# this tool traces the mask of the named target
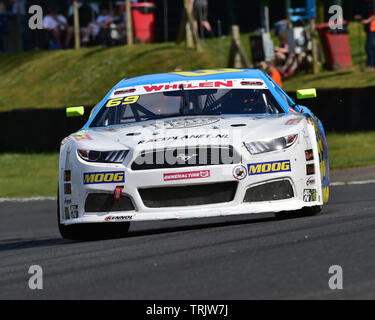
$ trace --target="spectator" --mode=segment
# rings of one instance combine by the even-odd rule
[[[126,21],[124,15],[121,11],[120,7],[116,6],[114,9],[113,14],[106,22],[102,28],[99,35],[100,41],[100,45],[108,46],[123,43],[125,43],[126,35]]]
[[[57,44],[59,48],[68,48],[73,37],[74,31],[73,27],[69,25],[66,18],[62,15],[58,13],[56,8],[52,8],[47,16],[45,16],[43,22],[43,26],[52,36],[54,40]],[[63,47],[62,42],[63,34],[65,37],[64,45]]]
[[[108,6],[102,5],[100,8],[100,13],[95,22],[90,23],[87,28],[83,28],[83,39],[82,41],[84,45],[86,45],[90,42],[90,38],[94,38],[95,39],[99,35],[100,31],[112,17],[109,12],[109,10]]]
[[[281,74],[277,68],[276,69],[276,65],[275,61],[268,62],[262,61],[256,65],[256,68],[260,69],[268,74],[271,78],[278,86],[282,88],[282,78]]]
[[[5,17],[1,16],[0,17],[0,53],[5,51],[4,48],[2,40],[2,34],[6,33],[8,29]],[[6,7],[4,2],[0,1],[0,14],[5,13],[6,11]]]
[[[6,6],[4,2],[2,1],[0,1],[0,14],[3,13],[4,13],[8,10],[6,10]]]
[[[269,75],[274,81],[278,86],[282,88],[282,78],[280,73],[276,67],[275,62],[273,61],[268,63],[268,70],[267,70]]]
[[[15,14],[18,14],[18,11],[21,15],[25,15],[26,13],[26,0],[11,0],[12,4],[13,4],[12,8],[12,12]]]
[[[287,32],[284,32],[280,34],[279,37],[281,44],[279,47],[275,47],[275,54],[276,60],[279,65],[281,65],[285,64],[285,63],[290,52],[290,51],[287,39]]]
[[[281,42],[281,46],[275,48],[275,56],[277,65],[282,65],[280,70],[284,77],[293,76],[296,71],[298,67],[298,60],[296,55],[294,51],[295,47],[293,36],[290,32],[283,32],[278,36]],[[289,33],[289,38],[287,37]]]
[[[371,0],[365,0],[362,9],[362,14],[355,16],[356,20],[361,20],[364,25],[367,36],[366,43],[366,50],[368,58],[367,62],[367,66],[364,72],[375,72],[375,11],[374,2]]]
[[[211,26],[208,20],[208,0],[190,0],[190,12],[194,12],[193,13],[195,19],[194,23],[195,25],[195,29],[198,30],[198,21],[205,28],[212,38],[213,34]]]

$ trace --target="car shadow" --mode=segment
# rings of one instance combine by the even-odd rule
[[[0,240],[0,252],[17,250],[24,249],[43,247],[47,247],[77,242],[78,241],[69,240],[61,238],[52,238],[47,239],[12,239]]]
[[[196,223],[179,226],[162,227],[153,229],[146,229],[130,231],[125,235],[120,236],[118,235],[110,236],[112,235],[99,236],[94,238],[90,238],[82,240],[72,240],[60,238],[36,239],[25,239],[17,238],[0,240],[0,252],[36,248],[56,246],[74,244],[84,242],[90,242],[117,239],[122,239],[156,235],[162,234],[183,232],[184,231],[190,231],[216,228],[221,227],[238,226],[248,224],[254,224],[267,222],[276,220],[274,217],[263,217],[261,218],[248,218],[232,221],[209,222],[203,223]]]
[[[267,222],[271,221],[275,221],[275,217],[264,217],[260,218],[245,218],[233,221],[208,222],[202,223],[197,223],[180,226],[163,227],[154,229],[148,229],[129,231],[129,233],[122,238],[127,238],[145,236],[162,234],[171,233],[176,233],[186,231],[192,231],[196,230],[209,229],[221,227],[238,226],[248,224],[254,224]]]

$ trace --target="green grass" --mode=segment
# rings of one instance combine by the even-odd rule
[[[343,134],[333,133],[327,134],[327,140],[330,159],[330,165],[331,169],[341,169],[374,165],[375,165],[375,132],[368,132],[364,133]]]
[[[50,196],[56,196],[58,176],[58,159],[59,157],[57,153],[53,153],[49,154],[0,154],[0,197],[8,197],[12,198],[19,197]]]
[[[0,111],[4,111],[19,108],[54,108],[78,105],[93,105],[100,101],[112,86],[123,78],[145,74],[174,71],[176,67],[185,70],[227,67],[231,38],[227,36],[221,40],[217,39],[207,39],[203,41],[204,52],[200,53],[185,49],[184,45],[178,45],[171,43],[136,45],[132,47],[120,46],[103,49],[98,47],[74,50],[42,51],[0,55]],[[284,81],[285,90],[294,90],[309,87],[325,88],[340,87],[363,87],[375,85],[375,75],[361,72],[358,64],[361,56],[359,42],[364,46],[365,36],[363,30],[358,28],[358,24],[350,23],[350,40],[353,59],[357,65],[351,69],[335,72],[322,70],[319,75],[301,74]],[[249,40],[249,34],[242,34],[241,39],[245,51],[251,59]],[[364,59],[364,49],[362,49],[362,59]],[[276,46],[278,39],[274,37]]]
[[[165,44],[137,45],[130,47],[120,46],[104,49],[96,47],[79,50],[67,50],[21,53],[9,55],[0,55],[0,111],[29,107],[42,108],[60,107],[76,105],[93,105],[100,101],[109,90],[121,79],[143,74],[174,71],[176,67],[187,70],[198,68],[213,68],[217,66],[215,61],[209,53],[201,54],[170,43]]]
[[[5,197],[13,198],[18,197],[49,196],[56,196],[57,189],[58,169],[58,153],[50,154],[0,154],[0,198]],[[342,134],[331,133],[327,135],[331,170],[341,169],[365,166],[375,165],[375,131],[366,133]]]

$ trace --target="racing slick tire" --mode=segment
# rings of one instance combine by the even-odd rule
[[[322,210],[322,206],[314,206],[312,207],[304,207],[303,209],[294,211],[280,212],[275,213],[275,216],[277,220],[283,220],[296,218],[305,217],[316,216],[320,214]]]
[[[58,190],[57,203],[57,219],[59,231],[63,239],[78,240],[98,240],[103,239],[118,238],[126,236],[130,227],[130,222],[120,223],[97,223],[83,224],[65,225],[60,223],[60,215],[59,194]]]

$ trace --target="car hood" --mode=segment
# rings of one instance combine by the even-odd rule
[[[288,135],[298,133],[303,124],[304,115],[299,114],[289,114],[285,115],[249,116],[196,116],[172,118],[104,128],[94,128],[87,130],[82,130],[70,136],[75,142],[78,148],[83,148],[87,150],[101,150],[99,151],[126,149],[150,149],[168,147],[177,147],[183,145],[224,145],[235,144],[244,141],[249,141],[264,140]]]

